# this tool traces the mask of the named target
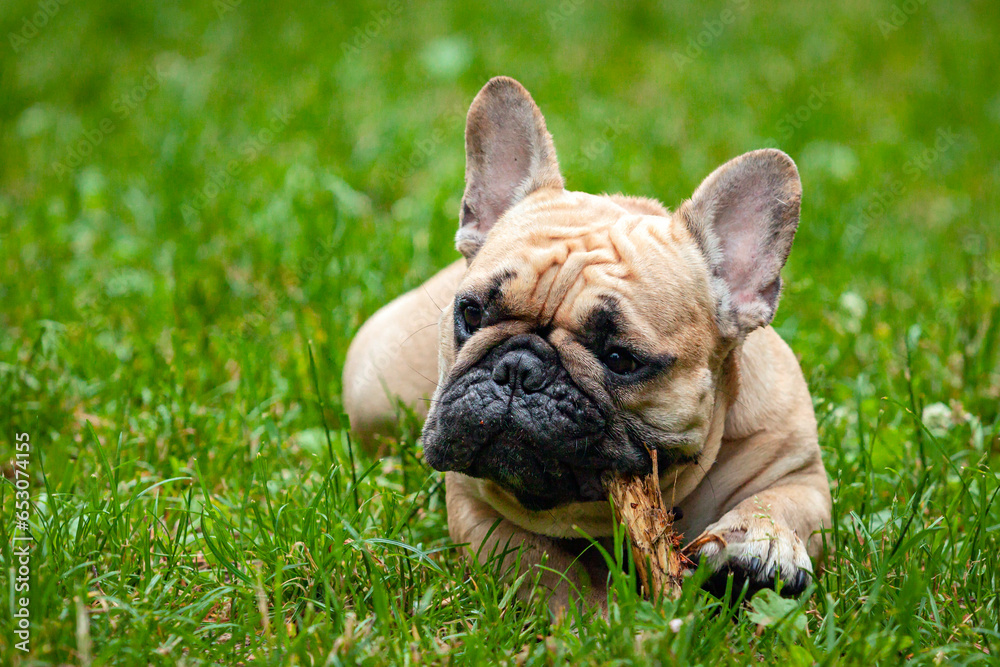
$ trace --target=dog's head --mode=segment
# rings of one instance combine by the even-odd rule
[[[727,356],[749,332],[772,321],[781,288],[779,273],[790,249],[798,221],[801,186],[794,162],[779,150],[758,150],[734,159],[714,171],[673,215],[652,201],[565,191],[551,138],[539,109],[519,82],[501,76],[490,81],[475,98],[468,115],[466,134],[467,169],[457,246],[470,263],[453,302],[444,309],[441,322],[439,381],[423,431],[424,456],[432,467],[492,480],[513,494],[526,509],[541,510],[572,501],[604,499],[598,476],[604,469],[647,474],[652,466],[646,447],[656,447],[662,467],[695,461],[706,439]]]

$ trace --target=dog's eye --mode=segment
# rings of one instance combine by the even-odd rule
[[[620,347],[614,347],[609,350],[601,360],[609,370],[618,375],[627,375],[636,371],[639,367],[639,363],[632,353],[625,349]]]
[[[466,303],[462,305],[462,316],[466,326],[467,330],[470,334],[476,331],[482,325],[482,310],[476,303]]]

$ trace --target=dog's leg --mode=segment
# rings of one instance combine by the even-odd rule
[[[588,607],[602,609],[607,607],[606,579],[608,570],[591,559],[578,558],[565,550],[553,539],[526,531],[504,518],[468,487],[476,481],[455,473],[446,473],[446,492],[449,532],[455,543],[468,543],[471,557],[477,557],[484,564],[492,559],[503,558],[500,568],[511,582],[522,573],[537,569],[539,586],[551,592],[548,604],[554,614],[571,603],[582,599]],[[519,599],[526,600],[532,592],[532,586],[526,585],[517,592]],[[519,558],[519,571],[513,570]]]
[[[799,595],[809,584],[814,570],[810,556],[818,557],[822,549],[822,535],[818,532],[829,522],[830,502],[826,476],[821,463],[816,464],[779,479],[770,486],[747,497],[706,528],[686,549],[694,561],[704,557],[717,574],[705,586],[718,595],[725,591],[727,575],[734,574],[734,593],[738,594],[745,582],[749,582],[748,596],[765,587],[774,588],[780,575],[783,595]]]
[[[438,323],[441,311],[454,297],[454,293],[465,269],[465,260],[460,260],[445,268],[419,287],[399,297],[377,311],[358,331],[348,350],[343,373],[343,403],[355,435],[366,445],[371,446],[376,435],[389,432],[398,419],[397,401],[412,408],[421,417],[427,413],[428,401],[436,386],[438,371]]]
[[[810,394],[794,354],[771,328],[754,331],[744,342],[740,359],[740,387],[726,420],[726,436],[715,460],[698,489],[682,502],[689,536],[698,536],[686,549],[695,561],[703,555],[719,574],[707,586],[725,588],[727,574],[733,572],[737,591],[749,580],[751,594],[761,587],[775,587],[775,574],[780,574],[784,594],[798,594],[808,585],[813,566],[809,559],[821,556],[823,541],[819,529],[830,525],[831,503],[828,480],[823,466]]]

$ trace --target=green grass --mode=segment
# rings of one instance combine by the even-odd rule
[[[7,482],[0,484],[0,657],[26,664],[204,664],[209,663],[396,664],[522,662],[526,664],[996,664],[1000,645],[1000,410],[1000,96],[996,89],[996,2],[756,3],[726,0],[662,10],[646,5],[617,10],[580,0],[542,11],[528,2],[461,3],[423,8],[390,3],[164,3],[68,2],[41,16],[37,0],[5,0],[0,11],[0,456]],[[501,72],[525,82],[546,114],[571,189],[651,195],[675,206],[718,164],[748,149],[777,144],[797,159],[804,186],[802,220],[776,325],[798,354],[813,393],[834,498],[833,555],[809,596],[785,606],[763,597],[752,610],[729,610],[689,585],[681,601],[657,606],[636,599],[624,578],[609,617],[549,618],[541,591],[520,603],[495,568],[471,566],[447,536],[442,479],[420,462],[417,421],[404,415],[385,459],[352,449],[340,407],[340,373],[347,344],[365,317],[457,256],[451,245],[462,188],[464,111],[481,84]],[[15,433],[31,435],[30,655],[14,649]],[[38,15],[46,23],[22,43],[10,38]]]

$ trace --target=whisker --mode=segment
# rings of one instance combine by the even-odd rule
[[[702,464],[700,460],[695,463],[702,471],[705,475],[704,480],[707,480],[709,484],[713,498],[717,500],[717,496],[715,488],[711,478],[708,473],[708,471]]]
[[[402,348],[413,336],[422,331],[433,326],[437,326],[438,324],[437,322],[433,322],[417,329],[410,334],[398,344]]]
[[[437,388],[440,385],[436,381],[432,380],[424,375],[419,371],[411,365],[407,363],[408,368],[419,375],[428,382],[432,384]]]
[[[443,308],[437,304],[430,292],[427,288],[426,283],[421,286],[422,287],[426,295],[440,312],[443,312]]]

